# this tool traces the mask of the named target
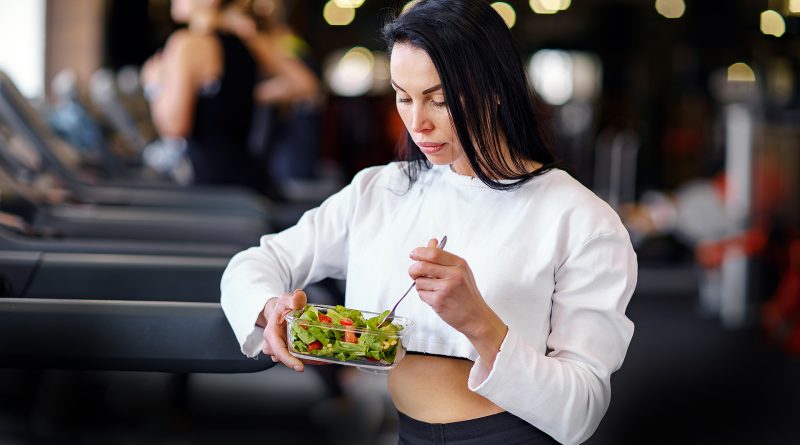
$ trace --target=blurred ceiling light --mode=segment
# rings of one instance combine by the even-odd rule
[[[338,7],[343,8],[354,8],[354,9],[359,7],[362,6],[365,0],[332,0]]]
[[[533,12],[540,14],[553,14],[557,13],[560,9],[561,0],[530,0],[529,5]]]
[[[571,0],[530,0],[529,3],[530,8],[537,14],[554,14],[560,11],[568,9],[571,5]]]
[[[785,32],[785,23],[783,17],[778,12],[771,10],[762,11],[760,18],[760,29],[763,34],[770,35],[777,37],[781,37]]]
[[[573,65],[572,60],[567,52],[559,50],[540,50],[533,54],[530,60],[529,67],[534,88],[541,97],[548,103],[556,106],[565,104],[572,98],[574,89],[573,80]]]
[[[335,2],[331,0],[326,3],[323,10],[323,17],[328,24],[332,26],[344,26],[349,24],[354,20],[355,14],[355,8],[343,8],[338,6]]]
[[[755,82],[755,75],[753,71],[747,64],[743,63],[735,63],[728,67],[727,74],[727,80],[730,82]]]
[[[351,97],[360,96],[368,92],[373,87],[374,79],[374,57],[372,52],[363,47],[354,47],[343,54],[339,51],[335,52],[326,63],[325,77],[329,86],[334,93],[341,96]]]
[[[667,18],[674,19],[682,17],[685,11],[686,6],[683,0],[656,0],[655,7],[658,13]]]
[[[787,5],[789,13],[800,13],[800,0],[788,0],[788,5]]]
[[[587,52],[555,50],[540,50],[531,57],[528,66],[528,72],[534,88],[541,97],[550,104],[558,106],[568,103],[591,103],[600,95],[602,80],[602,63],[596,55]]]
[[[491,5],[497,12],[502,18],[508,27],[512,29],[515,24],[516,20],[516,13],[513,7],[507,3],[503,2],[495,2],[491,4]]]

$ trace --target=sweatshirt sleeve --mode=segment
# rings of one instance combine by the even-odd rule
[[[591,238],[569,256],[555,271],[555,289],[552,296],[551,331],[547,340],[547,351],[541,351],[529,344],[510,326],[491,370],[487,372],[479,358],[472,368],[468,383],[470,389],[540,429],[562,444],[578,444],[588,439],[595,431],[606,411],[610,401],[610,375],[621,366],[633,333],[633,324],[624,314],[635,287],[637,276],[636,256],[626,233],[612,233]]]
[[[263,330],[254,324],[268,299],[296,289],[301,289],[324,278],[345,278],[348,253],[348,232],[355,208],[358,204],[359,189],[364,187],[365,178],[374,168],[362,172],[354,178],[353,182],[326,200],[320,207],[310,210],[303,215],[296,225],[277,234],[263,235],[259,246],[250,248],[235,255],[230,261],[221,279],[221,305],[245,356],[256,357],[263,347]]]

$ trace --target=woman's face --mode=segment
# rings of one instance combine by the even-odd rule
[[[438,73],[426,52],[410,45],[397,43],[393,46],[390,65],[392,87],[396,92],[396,105],[400,116],[413,140],[430,162],[435,165],[451,165],[455,172],[465,175],[474,175],[455,133]]]
[[[199,10],[211,8],[216,6],[218,2],[215,0],[172,0],[171,5],[171,15],[173,20],[177,23],[188,23],[194,14]]]
[[[194,0],[172,0],[171,5],[171,15],[173,20],[177,23],[184,23],[188,22],[192,12],[194,4]]]

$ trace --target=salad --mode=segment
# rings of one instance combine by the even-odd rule
[[[394,322],[381,328],[376,326],[389,312],[388,310],[367,319],[361,311],[338,305],[334,307],[308,304],[303,308],[287,316],[287,329],[288,345],[295,353],[320,359],[324,361],[355,362],[362,361],[372,365],[385,366],[394,364],[399,349],[402,348],[400,334],[406,327],[396,322],[402,317],[395,318]]]

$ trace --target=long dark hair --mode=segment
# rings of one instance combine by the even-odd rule
[[[490,188],[505,190],[514,189],[556,165],[556,159],[548,141],[541,112],[541,104],[531,89],[520,57],[508,27],[496,11],[484,0],[420,0],[405,12],[396,16],[383,27],[383,36],[390,55],[395,43],[408,44],[426,52],[431,59],[440,77],[445,98],[457,136],[476,176]],[[408,133],[398,151],[401,159],[409,160],[407,172],[410,184],[414,182],[422,169],[430,168],[430,164]],[[530,173],[526,162],[537,161],[544,166]],[[510,161],[506,160],[503,151],[503,138],[508,149]]]

